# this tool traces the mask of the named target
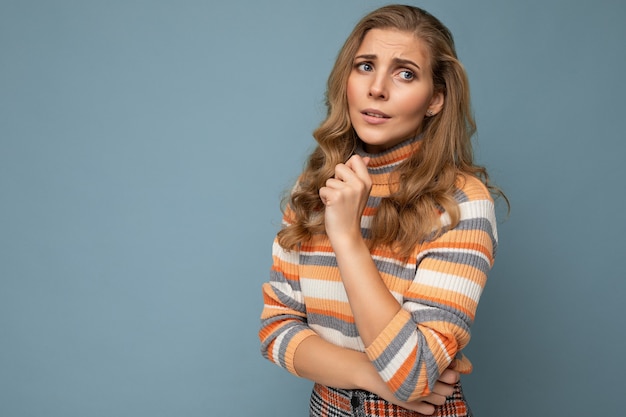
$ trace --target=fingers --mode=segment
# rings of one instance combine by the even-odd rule
[[[357,175],[357,177],[362,181],[367,184],[371,181],[367,169],[370,159],[369,157],[363,158],[358,155],[352,155],[344,165]]]
[[[344,181],[341,180],[336,178],[331,178],[327,180],[325,186],[332,189],[339,189],[343,187],[344,185]]]
[[[354,155],[344,164],[338,164],[335,168],[334,177],[327,180],[326,187],[339,190],[347,186],[359,195],[369,195],[372,186],[372,182],[367,169],[367,163],[369,163],[369,158],[362,158],[358,155]]]
[[[358,155],[354,155],[344,164],[337,164],[335,168],[335,172],[334,176],[326,181],[325,187],[336,190],[343,189],[347,185],[360,193],[368,191],[371,189],[371,179],[367,170],[367,165],[370,159],[368,157],[362,158]]]
[[[434,386],[432,392],[433,394],[438,395],[445,397],[452,395],[454,391],[454,385],[452,385],[438,381],[437,381]]]
[[[448,396],[452,394],[454,390],[451,390],[449,394],[444,394],[439,391],[443,390],[441,389],[437,391],[433,390],[428,396],[421,398],[421,400],[437,406],[445,403]]]
[[[336,165],[335,169],[334,178],[346,182],[358,178],[358,176],[351,166],[347,164],[340,164]]]
[[[324,187],[320,188],[319,195],[323,203],[327,206],[334,204],[342,200],[342,193],[341,189],[345,188],[343,182],[339,180],[335,179],[329,179]]]
[[[361,157],[360,155],[354,154],[347,160],[345,164],[348,165],[362,165],[366,167],[368,166],[371,159],[370,157]]]
[[[434,406],[438,406],[443,405],[446,401],[447,397],[451,396],[454,392],[454,385],[460,380],[460,373],[450,369],[446,369],[441,375],[438,381],[436,382],[430,395],[421,399],[421,400]]]
[[[326,181],[325,186],[320,188],[319,195],[322,201],[327,208],[332,207],[336,208],[331,217],[328,211],[325,213],[326,219],[327,232],[340,224],[352,224],[354,219],[360,220],[372,187],[372,182],[366,167],[370,158],[362,158],[358,155],[354,155],[344,164],[337,164],[335,168],[334,176]],[[333,217],[335,220],[329,222]],[[359,227],[360,232],[360,224],[357,220]]]
[[[439,381],[448,384],[456,384],[460,379],[460,373],[451,369],[447,368],[440,376]]]
[[[460,377],[460,373],[456,371],[450,369],[446,369],[440,376],[433,387],[432,394],[437,395],[444,398],[449,396],[453,394],[454,390],[454,385],[459,381]]]
[[[416,401],[411,403],[403,404],[403,407],[408,409],[412,411],[415,411],[423,415],[428,416],[432,415],[435,411],[435,407],[429,403],[420,401]]]

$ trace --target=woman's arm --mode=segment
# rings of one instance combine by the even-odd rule
[[[414,282],[403,295],[404,303],[400,305],[386,287],[361,235],[360,217],[369,194],[370,184],[365,161],[356,156],[336,167],[336,174],[319,193],[326,206],[326,230],[337,259],[343,282],[358,330],[366,346],[366,353],[381,377],[398,398],[405,400],[417,398],[429,393],[442,372],[451,364],[459,366],[461,362],[455,360],[469,340],[469,330],[488,271],[492,264],[496,241],[493,204],[484,186],[477,180],[468,179],[463,191],[467,194],[460,205],[461,221],[456,227],[421,248]],[[462,362],[469,371],[469,362]]]
[[[275,242],[273,248],[273,264],[271,272],[270,282],[263,284],[264,308],[261,317],[261,328],[259,334],[263,356],[294,374],[328,386],[350,389],[365,389],[401,406],[418,411],[426,416],[434,411],[433,405],[443,404],[446,396],[452,394],[454,384],[458,381],[459,373],[451,371],[447,374],[443,374],[433,390],[433,394],[412,403],[401,402],[397,400],[380,377],[365,353],[339,347],[322,339],[308,326],[303,298],[300,289],[297,264],[299,255],[297,251],[287,252]]]
[[[384,283],[361,233],[361,217],[371,189],[371,181],[367,168],[368,161],[353,155],[345,165],[341,164],[336,167],[335,177],[327,181],[326,186],[320,190],[320,196],[325,204],[325,221],[326,231],[334,251],[342,279],[360,336],[366,346],[370,345],[389,324],[399,311],[401,307]]]
[[[375,393],[386,400],[402,407],[428,415],[433,413],[436,405],[441,405],[446,401],[446,397],[453,393],[453,385],[459,380],[459,373],[451,370],[446,370],[440,377],[431,394],[426,397],[407,402],[398,400],[380,377],[375,368],[365,354],[349,349],[339,347],[328,342],[318,336],[311,336],[302,341],[296,351],[294,359],[295,369],[298,375],[323,385],[346,389],[363,389]]]

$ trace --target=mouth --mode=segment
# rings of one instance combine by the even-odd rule
[[[386,114],[382,112],[375,110],[371,109],[367,109],[360,112],[364,115],[370,117],[378,118],[383,119],[388,119],[391,117]]]

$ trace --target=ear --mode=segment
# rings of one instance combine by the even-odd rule
[[[444,104],[445,96],[444,98],[444,93],[441,91],[436,91],[433,95],[431,99],[431,101],[427,110],[427,114],[431,116],[433,116],[437,114],[442,110]]]

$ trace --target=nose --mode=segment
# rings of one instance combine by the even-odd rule
[[[369,90],[369,96],[376,99],[387,100],[388,96],[387,82],[383,74],[378,74],[372,79]]]

